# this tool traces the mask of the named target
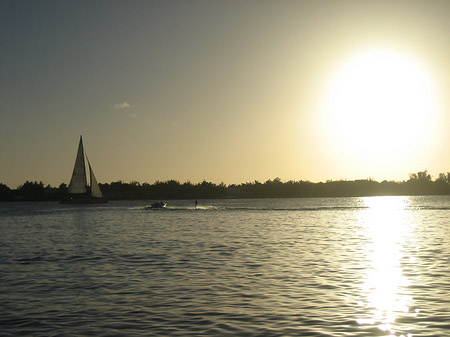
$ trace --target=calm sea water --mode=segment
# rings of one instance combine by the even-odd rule
[[[341,336],[450,336],[450,197],[371,197],[363,198],[232,200],[200,200],[198,210],[192,201],[172,201],[165,210],[147,210],[148,202],[111,202],[107,205],[73,206],[54,203],[0,203],[0,336]]]

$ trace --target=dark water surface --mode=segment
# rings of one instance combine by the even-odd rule
[[[200,200],[198,209],[193,209],[194,201],[172,201],[166,210],[146,210],[147,202],[111,202],[107,205],[75,206],[52,203],[0,203],[0,336],[322,336],[450,336],[450,197],[373,197],[362,198],[231,200]]]

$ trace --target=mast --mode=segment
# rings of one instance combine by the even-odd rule
[[[72,176],[69,186],[68,191],[69,194],[81,194],[87,192],[87,187],[86,168],[85,164],[83,144],[82,140],[82,136],[80,136],[80,139],[76,159]]]

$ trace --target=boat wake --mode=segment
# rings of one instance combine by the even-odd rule
[[[366,206],[354,207],[337,206],[327,207],[328,206],[320,207],[302,207],[288,208],[266,207],[250,207],[228,206],[215,206],[211,205],[209,206],[199,206],[195,207],[185,206],[167,206],[163,208],[155,208],[151,206],[146,206],[133,209],[147,210],[156,211],[329,211],[362,210],[370,208]]]
[[[206,211],[217,210],[221,209],[223,210],[227,208],[222,208],[214,206],[199,206],[195,207],[187,206],[166,206],[163,208],[157,208],[150,206],[146,206],[137,208],[135,209],[139,209],[155,211]]]

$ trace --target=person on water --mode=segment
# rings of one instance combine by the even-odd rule
[[[199,201],[195,200],[195,208],[197,208],[198,202]]]

